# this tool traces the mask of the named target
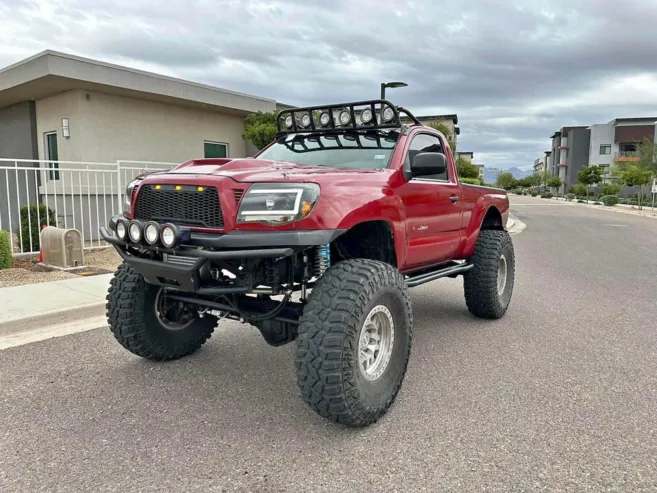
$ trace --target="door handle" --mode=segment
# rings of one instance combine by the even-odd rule
[[[459,199],[460,198],[456,195],[452,195],[450,196],[450,200],[454,205]]]

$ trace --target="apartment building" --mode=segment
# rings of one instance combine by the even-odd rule
[[[585,166],[589,164],[590,137],[590,131],[588,127],[584,126],[575,126],[571,127],[563,127],[551,135],[552,142],[551,157],[551,175],[560,177],[563,184],[557,192],[564,193],[565,188],[569,185],[577,183],[577,173]]]

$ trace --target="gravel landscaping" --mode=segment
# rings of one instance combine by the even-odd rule
[[[0,288],[62,280],[80,277],[81,276],[72,272],[67,272],[42,265],[38,263],[38,255],[30,255],[28,256],[18,256],[13,258],[13,267],[9,269],[0,270]],[[87,273],[92,272],[101,274],[102,273],[114,272],[121,262],[121,259],[113,247],[90,250],[85,251],[85,267],[89,267],[80,271]]]

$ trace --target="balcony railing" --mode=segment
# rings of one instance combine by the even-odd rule
[[[614,162],[629,162],[638,161],[639,159],[638,155],[636,151],[620,151],[615,153],[614,158]]]

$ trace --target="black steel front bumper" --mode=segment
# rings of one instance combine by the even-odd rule
[[[148,283],[175,288],[184,291],[207,295],[250,292],[251,287],[239,285],[213,286],[203,286],[201,272],[209,263],[237,259],[282,259],[304,249],[330,243],[346,230],[319,230],[275,232],[236,232],[225,234],[191,233],[190,238],[173,249],[168,249],[161,246],[150,246],[143,243],[137,244],[120,240],[102,226],[99,231],[104,240],[112,245],[125,262],[145,278]],[[157,255],[166,254],[186,259],[189,265],[182,265],[151,258],[144,258],[143,252]],[[113,217],[109,226],[113,230],[117,220]]]

